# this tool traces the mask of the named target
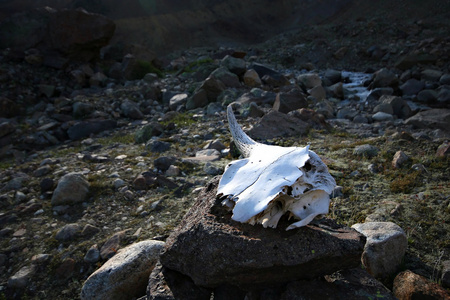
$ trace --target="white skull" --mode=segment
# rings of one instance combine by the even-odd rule
[[[232,106],[228,105],[227,113],[230,131],[238,148],[245,158],[230,163],[226,168],[218,187],[217,196],[224,199],[223,204],[233,209],[233,220],[254,225],[258,223],[266,227],[276,227],[280,218],[287,212],[292,216],[300,220],[287,227],[287,230],[304,226],[311,222],[316,215],[328,213],[329,203],[329,197],[336,184],[334,179],[329,173],[327,167],[315,153],[309,150],[309,146],[303,148],[297,147],[285,147],[265,145],[256,142],[243,132],[235,119]]]

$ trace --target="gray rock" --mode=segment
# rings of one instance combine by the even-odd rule
[[[368,124],[369,122],[368,118],[362,115],[358,115],[354,117],[352,121],[355,123],[362,124]]]
[[[51,166],[47,165],[43,165],[45,166],[40,167],[33,172],[33,176],[36,177],[41,177],[46,175],[50,173],[52,170]]]
[[[450,74],[443,74],[440,79],[439,82],[442,85],[450,85]]]
[[[75,118],[81,118],[86,116],[90,114],[94,109],[92,105],[93,104],[81,102],[76,102],[71,106],[73,107],[73,111],[72,113]]]
[[[118,300],[136,298],[146,294],[146,289],[149,276],[157,261],[161,251],[165,243],[161,241],[152,240],[148,240],[137,243],[131,245],[118,251],[116,255],[105,263],[101,268],[96,271],[87,279],[82,288],[80,296],[81,300],[102,300]]]
[[[93,236],[99,232],[100,232],[100,229],[97,227],[90,224],[86,224],[83,229],[81,233],[82,236],[89,238]]]
[[[307,107],[308,104],[306,99],[302,92],[298,87],[294,86],[286,86],[288,87],[283,87],[282,91],[277,94],[275,102],[273,106],[273,109],[282,113],[286,114],[291,111],[301,108]]]
[[[427,103],[431,103],[436,102],[436,101],[438,97],[438,93],[434,90],[425,89],[425,90],[420,91],[417,96],[417,100],[420,102]]]
[[[125,233],[124,231],[120,231],[109,237],[105,243],[103,245],[100,250],[100,255],[103,260],[107,260],[114,256],[116,254],[120,247],[120,243]]]
[[[165,171],[172,165],[177,161],[176,157],[170,156],[161,156],[154,160],[154,164],[155,168],[164,172]]]
[[[356,267],[360,265],[360,260],[365,241],[362,235],[351,229],[340,226],[331,220],[324,219],[313,225],[300,228],[293,231],[284,231],[288,224],[281,222],[276,229],[265,229],[261,226],[236,222],[231,220],[229,211],[221,205],[221,200],[216,198],[216,193],[219,177],[215,177],[199,195],[196,202],[181,222],[177,229],[168,237],[166,248],[160,258],[161,264],[167,268],[188,276],[199,286],[212,288],[223,285],[233,285],[245,289],[252,289],[270,284],[281,283],[301,279],[309,279],[332,273],[341,269]]]
[[[89,184],[86,180],[83,175],[76,173],[70,173],[65,175],[60,179],[56,188],[53,194],[51,201],[52,206],[62,205],[67,204],[72,204],[79,203],[85,201],[87,195],[89,190]]]
[[[214,149],[206,149],[204,150],[200,150],[195,153],[195,157],[197,158],[202,157],[208,157],[210,158],[209,161],[212,161],[220,159],[221,155],[221,154],[218,150]]]
[[[331,69],[327,69],[324,75],[324,76],[330,83],[330,85],[333,85],[341,81],[342,77],[341,71],[339,71]]]
[[[121,103],[120,107],[123,115],[126,117],[133,119],[143,119],[144,117],[144,115],[140,110],[137,104],[134,102],[126,100],[122,103]]]
[[[440,103],[446,104],[450,103],[450,88],[441,88],[439,91],[437,101]]]
[[[117,127],[117,121],[113,120],[91,120],[89,121],[85,121],[77,123],[68,129],[67,134],[71,140],[77,140],[88,137],[92,134],[96,134],[107,130],[111,130]]]
[[[190,110],[206,106],[209,102],[206,90],[202,89],[198,89],[190,98],[189,97],[186,103],[186,110]]]
[[[264,65],[257,63],[252,63],[250,67],[249,68],[253,69],[256,71],[263,82],[274,87],[278,87],[290,84],[289,80],[288,80],[280,73]]]
[[[344,99],[345,96],[344,93],[343,83],[342,82],[338,82],[328,87],[328,90],[332,97],[339,99]]]
[[[24,289],[28,286],[29,282],[33,276],[36,272],[36,268],[35,265],[28,265],[30,266],[25,266],[23,267],[12,276],[8,279],[8,283],[7,284],[9,288],[16,289]]]
[[[151,139],[146,143],[145,148],[146,149],[152,152],[159,153],[165,152],[169,150],[171,146],[171,143],[157,140]]]
[[[315,87],[312,87],[314,88],[308,90],[309,95],[315,99],[317,101],[321,101],[325,99],[326,97],[326,92],[323,86],[319,85]]]
[[[209,103],[206,109],[206,114],[209,115],[215,115],[215,114],[220,112],[224,110],[223,106],[220,103],[216,102],[211,102],[213,103]]]
[[[413,116],[407,119],[405,122],[408,125],[412,125],[417,128],[440,129],[444,131],[449,131],[450,117],[450,109],[431,109],[429,110],[420,112]]]
[[[434,82],[438,82],[443,74],[442,71],[431,69],[426,69],[421,72],[421,79],[428,81]]]
[[[372,89],[376,88],[385,87],[390,87],[394,88],[398,85],[399,81],[396,75],[391,71],[385,68],[383,68],[375,72],[373,82],[371,83],[371,87]]]
[[[365,145],[360,145],[356,147],[355,148],[353,152],[354,155],[361,156],[369,158],[373,157],[377,155],[378,155],[379,149],[376,147],[372,145],[368,144],[363,144]]]
[[[180,94],[177,94],[170,98],[169,103],[169,108],[174,111],[180,106],[186,104],[186,103],[188,99],[188,94],[184,93]]]
[[[405,83],[400,86],[400,90],[401,90],[403,95],[415,95],[421,91],[425,86],[425,83],[416,79],[413,78],[408,80]]]
[[[217,79],[223,83],[226,87],[234,87],[236,88],[241,86],[239,79],[239,77],[234,73],[230,71],[226,68],[224,67],[220,67],[212,72],[210,76],[211,76]]]
[[[240,76],[244,74],[246,70],[246,65],[245,60],[244,60],[240,58],[236,58],[229,55],[226,55],[222,60],[220,64],[231,72],[237,75],[238,76]]]
[[[405,119],[411,116],[412,112],[411,113],[411,109],[408,104],[405,100],[399,97],[394,96],[382,95],[379,100],[383,103],[386,103],[392,106],[393,110],[393,114],[402,119]]]
[[[262,84],[262,82],[257,72],[253,69],[248,69],[243,76],[243,80],[245,84],[246,85],[250,87],[260,87]]]
[[[403,166],[409,159],[409,158],[404,152],[400,150],[401,151],[397,151],[394,156],[391,165],[392,163],[393,168],[399,168]]]
[[[71,223],[73,224],[68,224],[64,226],[56,233],[55,238],[56,239],[59,241],[69,241],[79,235],[81,229],[80,228],[79,224],[75,223]]]
[[[161,124],[160,124],[156,122],[152,122],[139,129],[135,134],[135,139],[136,143],[145,143],[149,140],[154,136],[159,136],[164,130]]]
[[[277,137],[286,136],[298,136],[306,134],[310,128],[309,124],[295,117],[289,116],[285,114],[273,110],[266,114],[261,119],[248,133],[252,138],[261,139],[269,139]]]
[[[336,117],[339,119],[350,119],[350,120],[354,118],[358,113],[359,112],[352,108],[350,108],[344,107],[337,112]]]
[[[393,116],[390,114],[383,112],[377,112],[376,114],[372,115],[372,119],[379,122],[392,121],[394,120]]]
[[[395,112],[394,111],[391,104],[387,103],[381,103],[374,107],[373,112],[374,113],[381,112],[386,113],[391,115]]]
[[[314,88],[314,87],[322,85],[322,81],[317,73],[308,73],[306,74],[302,74],[297,77],[297,82],[303,86],[308,90]]]
[[[394,91],[393,88],[387,87],[383,87],[385,88],[376,88],[371,91],[367,97],[366,101],[375,101],[379,99],[380,99],[381,96],[386,95],[392,95]]]
[[[4,122],[3,121],[0,125],[0,138],[5,136],[15,131],[16,129],[12,122],[8,121]]]
[[[396,272],[401,263],[407,247],[407,240],[405,232],[397,225],[391,222],[370,222],[368,223],[361,223],[355,224],[351,227],[363,234],[367,237],[367,240],[362,257],[362,262],[363,264],[371,275],[377,278],[386,278],[390,275]]]
[[[206,162],[203,168],[203,170],[206,174],[214,176],[223,173],[223,168],[218,167],[214,165],[209,162]]]
[[[86,262],[91,263],[95,263],[99,261],[100,259],[100,252],[98,248],[97,244],[94,244],[86,253],[83,259]]]

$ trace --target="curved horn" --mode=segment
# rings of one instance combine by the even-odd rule
[[[252,150],[258,143],[249,137],[242,129],[238,123],[233,112],[232,104],[228,104],[227,111],[227,116],[229,124],[230,131],[233,137],[235,143],[237,147],[244,157],[249,157]]]

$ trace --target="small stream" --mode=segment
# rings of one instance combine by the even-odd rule
[[[364,86],[364,82],[371,78],[372,74],[362,73],[358,72],[354,72],[342,71],[341,73],[343,78],[348,78],[350,82],[348,83],[344,83],[343,85],[344,89],[348,90],[359,98],[361,103],[363,103],[366,101],[367,97],[370,93],[366,86],[365,88]]]

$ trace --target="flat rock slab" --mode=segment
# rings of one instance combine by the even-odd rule
[[[332,273],[342,269],[358,267],[365,243],[365,237],[353,229],[337,225],[333,220],[323,219],[315,224],[289,231],[284,230],[289,224],[286,219],[281,219],[276,229],[268,229],[258,225],[253,226],[231,220],[231,213],[221,205],[221,201],[215,198],[219,177],[215,177],[199,195],[196,202],[181,222],[179,226],[166,241],[166,247],[159,259],[163,266],[189,276],[197,286],[214,288],[223,285],[237,286],[245,290],[253,289],[259,286],[275,285],[279,283],[303,279],[310,279]]]

